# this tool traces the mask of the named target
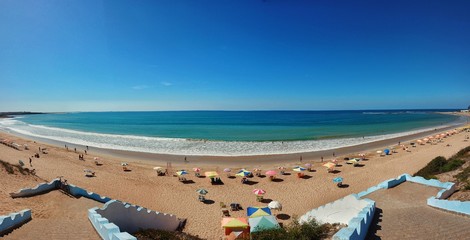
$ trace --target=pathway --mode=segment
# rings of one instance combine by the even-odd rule
[[[437,194],[440,189],[410,182],[405,182],[395,187],[390,189],[379,190],[364,197],[376,201],[376,213],[368,234],[367,239],[431,239],[470,239],[470,218],[436,209],[426,205],[426,199]]]

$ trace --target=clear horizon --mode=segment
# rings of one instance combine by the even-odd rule
[[[306,111],[345,110],[466,109],[470,103],[470,14],[470,1],[401,1],[387,2],[369,1],[341,2],[320,1],[313,3],[306,1],[140,1],[138,5],[131,1],[0,1],[0,30],[4,33],[0,39],[0,82],[2,86],[0,112],[15,111],[57,112],[122,111],[262,110]]]

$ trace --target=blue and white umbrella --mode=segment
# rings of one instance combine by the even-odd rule
[[[337,177],[333,179],[333,182],[338,183],[343,182],[343,178],[341,177]]]

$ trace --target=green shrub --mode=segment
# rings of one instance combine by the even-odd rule
[[[458,168],[464,164],[465,162],[465,161],[455,158],[450,158],[445,165],[440,169],[440,173],[452,171]]]
[[[321,225],[316,221],[314,219],[306,223],[300,224],[298,220],[294,219],[291,224],[284,228],[285,229],[267,230],[258,232],[251,235],[253,240],[270,240],[274,239],[297,240],[316,240],[323,239],[327,237],[330,230],[330,226],[325,224]]]
[[[447,161],[444,157],[440,156],[438,156],[432,160],[423,168],[416,173],[415,174],[414,176],[422,176],[423,178],[430,179],[436,176],[433,176],[437,174],[438,174],[442,168],[446,165]]]
[[[468,181],[468,180],[470,176],[470,167],[465,168],[462,172],[461,172],[456,175],[455,174],[456,179],[460,181],[461,182],[463,182]]]
[[[203,240],[197,236],[193,236],[185,233],[160,230],[152,229],[147,229],[145,230],[140,230],[137,232],[133,234],[137,239],[142,240]]]

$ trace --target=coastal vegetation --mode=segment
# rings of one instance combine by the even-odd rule
[[[251,239],[258,240],[282,239],[291,240],[315,240],[324,239],[328,238],[333,228],[331,224],[320,224],[314,219],[306,223],[301,223],[295,218],[290,224],[283,228],[277,229],[273,229],[262,231],[256,232],[251,234]]]
[[[270,240],[274,239],[297,240],[317,240],[329,238],[331,234],[335,234],[331,231],[336,229],[330,224],[320,224],[314,219],[309,222],[301,224],[296,218],[291,223],[283,228],[260,231],[251,234],[251,240]],[[133,235],[140,240],[201,240],[200,237],[180,232],[174,232],[151,229],[141,230]]]
[[[1,160],[0,161],[0,166],[2,166],[8,174],[15,174],[15,172],[18,172],[22,174],[23,175],[34,175],[34,170],[29,170],[28,168],[24,168],[19,165],[13,164],[11,164],[5,161]]]
[[[462,187],[462,190],[470,190],[470,179],[469,181],[470,173],[470,146],[461,150],[457,153],[448,159],[444,157],[440,156],[436,157],[423,168],[417,172],[414,176],[421,176],[427,179],[438,179],[437,175],[453,171],[457,171],[458,173],[454,175],[456,182],[457,180],[458,185]]]

